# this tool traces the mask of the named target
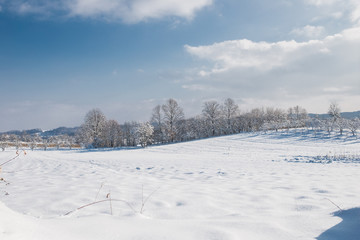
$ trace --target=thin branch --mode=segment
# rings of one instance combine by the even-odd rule
[[[18,152],[16,153],[17,155],[9,160],[8,160],[5,162],[1,164],[0,163],[0,167],[14,160],[20,156],[20,155]]]
[[[0,181],[5,183],[5,185],[9,185],[10,183],[5,180],[4,178],[0,178]],[[1,169],[0,168],[0,170],[1,170]]]
[[[63,215],[65,215],[65,216],[70,214],[78,210],[80,210],[87,207],[97,204],[108,201],[116,201],[126,203],[129,207],[130,208],[134,211],[135,214],[136,212],[136,211],[129,202],[126,201],[121,199],[103,199],[105,200],[101,200],[90,203],[87,204],[77,208],[77,209],[71,211]]]
[[[112,199],[110,194],[110,205],[111,215],[113,215],[112,203]]]
[[[107,197],[109,199],[110,207],[110,211],[111,215],[113,215],[112,206],[112,202],[110,190],[109,189],[109,193],[106,195],[106,199]]]
[[[336,204],[331,200],[327,198],[324,198],[333,204],[335,206],[341,211],[343,211],[343,209],[342,209]]]
[[[102,183],[99,189],[95,198],[95,201],[97,201],[98,196],[104,184],[105,183]]]
[[[143,188],[143,184],[142,187],[142,203],[140,211],[141,215],[143,212],[143,208],[145,204],[144,201],[144,197]]]
[[[161,188],[159,187],[156,189],[149,195],[148,196],[145,200],[145,202],[143,199],[142,204],[142,206],[140,210],[141,215],[143,213],[143,209],[146,203],[155,192],[159,189]]]
[[[1,164],[0,165],[0,174],[2,171],[2,166],[14,160],[20,156],[20,155],[19,151],[16,151],[16,156],[8,160]],[[0,181],[2,181],[6,183],[6,185],[10,184],[8,182],[3,179],[5,178],[0,178]],[[26,151],[24,150],[22,150],[24,155],[26,155]]]

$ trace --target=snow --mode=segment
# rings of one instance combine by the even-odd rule
[[[1,175],[9,184],[0,181],[0,239],[146,239],[255,239],[277,239],[309,239],[330,240],[335,239],[352,240],[359,239],[360,220],[359,201],[360,161],[355,156],[359,156],[360,141],[351,137],[316,138],[293,131],[289,133],[285,132],[261,134],[242,134],[168,145],[129,149],[71,150],[28,151],[25,156],[22,152],[19,157],[2,167]],[[0,164],[15,156],[15,150],[0,151]],[[333,161],[307,161],[321,156],[344,156]],[[100,200],[106,201],[77,210],[81,206]],[[142,213],[140,208],[145,201]],[[110,193],[111,200],[106,197]]]

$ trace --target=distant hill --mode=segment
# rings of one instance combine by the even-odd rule
[[[360,118],[360,111],[356,111],[354,112],[341,112],[341,117],[348,119],[359,118]],[[331,118],[329,114],[314,114],[310,113],[309,115],[308,113],[309,117],[316,118],[314,117],[319,117],[321,119]]]
[[[13,130],[1,133],[0,134],[6,134],[23,135],[27,135],[25,134],[32,135],[39,134],[43,132],[41,129],[31,129],[29,130],[21,130],[23,131],[17,130]]]
[[[61,135],[65,135],[74,136],[79,128],[79,127],[68,128],[66,127],[60,127],[55,129],[44,131],[40,129],[22,130],[23,131],[18,130],[14,130],[1,133],[0,134],[12,134],[21,136],[22,135],[33,135],[38,134],[45,137],[56,136]]]
[[[61,127],[51,130],[45,131],[40,135],[45,136],[50,136],[65,135],[65,134],[70,136],[74,136],[79,128],[79,127],[68,128],[66,127]]]

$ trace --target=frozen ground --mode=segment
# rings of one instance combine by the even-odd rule
[[[0,240],[17,239],[88,239],[156,239],[209,240],[213,239],[282,240],[302,239],[335,240],[358,240],[360,235],[360,161],[356,156],[360,155],[360,142],[354,138],[315,138],[295,132],[285,133],[243,134],[163,146],[156,146],[145,149],[117,150],[30,151],[3,167],[1,175],[10,184],[0,183]],[[114,201],[107,201],[65,214],[95,200],[105,200],[108,193]],[[16,155],[14,150],[0,151],[0,164]],[[140,211],[142,203],[151,194],[143,208],[142,215]],[[333,161],[315,161],[322,158]]]

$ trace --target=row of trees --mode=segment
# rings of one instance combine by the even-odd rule
[[[308,116],[306,110],[298,106],[291,108],[286,111],[276,108],[257,108],[245,113],[241,113],[237,104],[232,99],[228,98],[221,104],[216,101],[208,101],[204,103],[202,113],[197,116],[187,119],[183,116],[183,111],[173,99],[169,99],[165,104],[156,106],[153,110],[150,123],[154,126],[154,142],[159,143],[164,143],[178,141],[185,141],[209,137],[225,135],[243,132],[258,131],[264,129],[274,129],[300,127],[304,126]],[[168,110],[173,108],[173,112]],[[170,113],[179,113],[177,114],[168,114]],[[175,117],[168,117],[173,115]],[[171,120],[176,119],[176,121]]]
[[[135,146],[139,144],[144,147],[152,143],[153,127],[150,123],[146,123],[128,122],[122,125],[121,125],[115,120],[107,120],[105,116],[100,109],[93,109],[86,114],[84,123],[81,126],[76,137],[78,142],[87,147],[93,147],[97,148],[102,147],[110,147],[131,146]]]
[[[209,137],[225,135],[243,132],[258,131],[266,129],[274,129],[300,127],[305,126],[308,118],[306,110],[298,106],[290,108],[286,111],[276,108],[257,108],[245,113],[240,113],[239,107],[234,100],[227,98],[222,105],[216,101],[208,101],[204,103],[202,113],[197,116],[186,119],[183,110],[179,105],[176,100],[172,99],[167,100],[164,104],[158,105],[153,109],[150,121],[145,123],[129,122],[121,125],[114,120],[107,120],[104,114],[98,109],[94,109],[88,112],[77,136],[77,140],[85,146],[98,147],[106,147],[135,146],[139,144],[144,147],[150,144],[160,144],[185,141]]]
[[[357,131],[360,127],[360,119],[358,118],[349,119],[343,118],[341,116],[341,110],[337,103],[333,102],[334,103],[331,103],[328,110],[328,114],[331,118],[324,119],[314,118],[309,121],[308,122],[308,127],[310,127],[314,130],[315,134],[320,131],[325,131],[330,135],[333,131],[338,131],[339,135],[343,135],[343,133],[345,129],[349,130],[352,134],[352,137],[356,135]]]
[[[185,141],[244,132],[249,132],[274,130],[296,128],[304,128],[311,129],[316,134],[321,131],[327,132],[329,134],[335,131],[342,135],[345,129],[349,130],[354,137],[360,127],[360,119],[345,119],[341,117],[340,110],[337,104],[331,104],[328,111],[330,118],[321,119],[317,117],[309,118],[307,112],[304,108],[297,106],[285,110],[277,108],[255,108],[250,111],[242,113],[234,100],[228,98],[222,104],[216,101],[208,101],[203,104],[202,113],[196,116],[186,119],[182,107],[181,108],[175,99],[169,99],[163,104],[154,107],[149,122],[142,123],[136,122],[126,122],[121,125],[115,120],[108,120],[101,110],[97,109],[93,109],[86,114],[84,121],[75,137],[64,135],[48,137],[24,135],[20,136],[16,135],[4,135],[0,136],[0,148],[5,149],[10,143],[17,148],[27,146],[33,149],[37,147],[46,149],[49,147],[70,147],[78,146],[99,148],[102,147],[108,147],[112,148],[116,147],[133,146],[141,145],[143,147],[153,144],[161,144]]]
[[[75,137],[70,136],[66,135],[62,135],[46,137],[41,136],[38,134],[32,134],[34,135],[26,134],[19,135],[13,134],[0,134],[0,148],[3,152],[7,147],[14,147],[17,149],[27,147],[31,149],[40,148],[47,150],[48,147],[63,148],[65,147],[71,149],[74,147],[78,147]]]
[[[358,131],[360,127],[360,119],[358,118],[351,119],[347,119],[339,117],[335,118],[323,119],[313,118],[308,120],[310,121],[307,121],[307,126],[308,128],[313,130],[315,134],[315,135],[319,132],[327,132],[328,136],[329,135],[333,133],[336,132],[340,135],[343,135],[344,131],[347,130],[353,135],[351,136],[356,136]]]

